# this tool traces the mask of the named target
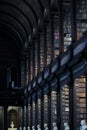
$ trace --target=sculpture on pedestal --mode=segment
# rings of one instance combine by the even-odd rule
[[[87,125],[85,120],[81,120],[81,125],[80,130],[86,130],[87,129]]]
[[[30,127],[28,125],[27,130],[30,130]]]
[[[68,123],[65,122],[64,125],[64,130],[70,130]]]
[[[35,126],[32,126],[32,130],[35,130]]]
[[[48,130],[48,124],[46,122],[44,125],[44,130]]]
[[[40,125],[37,125],[37,130],[41,130]]]
[[[26,127],[23,127],[23,130],[26,130]]]
[[[15,128],[13,127],[15,126],[13,122],[11,122],[11,126],[10,124],[11,128]]]
[[[57,124],[54,122],[53,125],[53,130],[58,130]]]
[[[22,130],[22,127],[19,127],[19,130]]]
[[[14,122],[12,121],[10,125],[10,129],[9,127],[8,130],[17,130],[17,128],[15,126]],[[20,130],[20,129],[19,128],[19,130]]]

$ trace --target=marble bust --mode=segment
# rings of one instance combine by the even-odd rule
[[[32,126],[32,130],[35,130],[35,126]]]
[[[22,127],[19,127],[19,130],[22,130]]]
[[[41,130],[39,123],[37,126],[37,130]]]
[[[15,126],[13,122],[12,121],[10,125],[12,129],[13,127],[14,129],[14,125]]]
[[[48,130],[48,124],[46,122],[44,125],[44,130]]]
[[[28,125],[27,130],[30,130],[30,127]]]
[[[70,130],[68,123],[65,122],[64,125],[64,130]]]
[[[86,120],[81,120],[81,124],[80,122],[81,125],[80,130],[86,130],[87,128]]]
[[[11,128],[8,128],[8,130],[17,130],[17,128],[15,128],[15,123],[14,125],[13,120],[10,125]]]
[[[53,125],[53,130],[58,130],[57,124],[54,122]]]
[[[26,130],[26,127],[23,127],[23,130]]]

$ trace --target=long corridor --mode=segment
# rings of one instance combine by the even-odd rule
[[[0,0],[0,130],[87,130],[87,0],[23,0]]]

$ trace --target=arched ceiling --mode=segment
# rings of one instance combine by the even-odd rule
[[[6,61],[9,59],[19,61],[19,60],[24,52],[24,49],[26,52],[26,47],[29,47],[28,44],[31,43],[32,39],[36,36],[37,32],[37,31],[41,31],[38,29],[41,29],[43,25],[44,19],[45,18],[46,20],[49,10],[51,1],[56,1],[54,0],[0,0],[0,62],[2,62],[2,67],[4,63],[8,63]],[[10,61],[9,62],[10,64]]]
[[[46,19],[48,14],[51,6],[53,7],[57,6],[58,2],[58,0],[0,0],[0,33],[2,33],[1,29],[2,31],[2,28],[5,33],[9,33],[13,38],[13,40],[15,39],[17,45],[18,43],[19,48],[23,48],[22,49],[25,47],[25,43],[29,44],[28,43],[30,38],[33,38],[33,35],[35,35],[40,25],[44,25],[42,23],[45,16]],[[66,1],[68,0],[64,0]]]
[[[44,12],[45,8],[49,7],[48,1],[50,0],[43,1],[45,0],[0,0],[0,29],[1,27],[0,31],[3,27],[3,31],[4,31],[12,35],[13,38],[16,39],[17,43],[15,44],[20,44],[17,46],[22,47],[24,47],[26,42],[27,40],[28,42],[29,36],[33,35],[34,31],[38,29],[38,22],[41,18],[42,19]]]

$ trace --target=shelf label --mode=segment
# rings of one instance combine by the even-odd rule
[[[36,94],[34,93],[32,97],[34,101],[36,98]]]
[[[31,85],[29,85],[28,90],[29,92],[31,89]]]
[[[57,79],[54,79],[51,83],[51,88],[56,87],[57,87]]]
[[[27,94],[27,87],[24,91],[24,94]]]
[[[49,89],[48,85],[45,85],[44,88],[44,94],[46,91],[47,93]]]
[[[84,41],[78,45],[74,50],[73,55],[75,56],[76,55],[84,49],[87,43]]]
[[[36,85],[36,79],[33,83],[33,89]]]
[[[40,83],[42,79],[42,75],[41,74],[38,78],[38,85]]]
[[[61,59],[61,66],[62,66],[68,62],[70,58],[70,54],[69,54],[65,56]]]
[[[37,95],[39,96],[43,95],[42,94],[41,88],[39,91],[38,89]]]
[[[49,75],[50,70],[49,69],[51,68],[47,69],[44,73],[44,79],[46,79]]]
[[[77,66],[77,67],[78,68],[74,69],[73,74],[74,74],[84,69],[84,68],[86,64],[86,62],[85,62],[81,65]]]
[[[60,81],[66,80],[69,76],[69,72],[68,74],[66,74],[60,78]]]
[[[51,73],[53,73],[57,70],[58,66],[58,61],[56,61],[53,65],[51,69]]]

